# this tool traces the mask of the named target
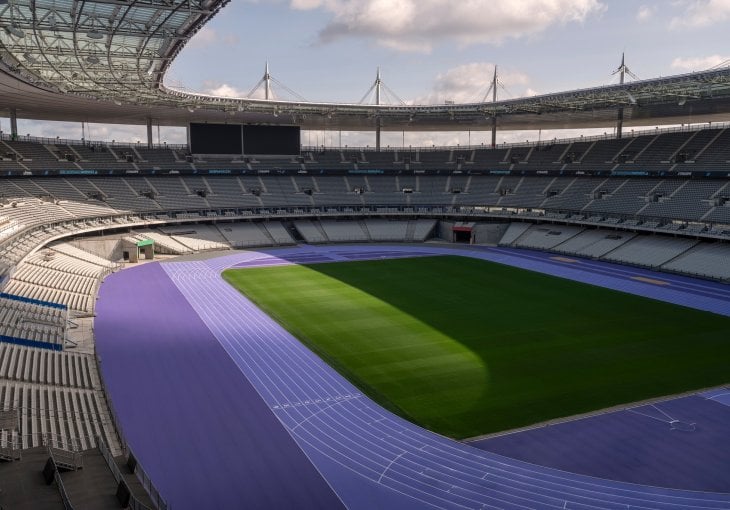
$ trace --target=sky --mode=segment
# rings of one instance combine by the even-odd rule
[[[273,78],[284,87],[273,85],[276,98],[342,102],[374,102],[365,95],[372,85],[379,67],[390,101],[418,104],[483,101],[496,64],[501,82],[497,96],[503,99],[618,83],[618,75],[612,75],[625,51],[627,67],[640,79],[704,70],[719,65],[730,65],[730,0],[442,0],[233,0],[188,42],[166,75],[165,84],[173,88],[245,98],[261,78],[267,61]],[[489,132],[384,134],[383,145],[449,145],[485,142]],[[144,126],[85,126],[85,139],[133,141],[146,139]],[[20,134],[81,138],[81,126],[77,124],[19,121]],[[365,145],[374,142],[373,133],[304,133],[302,143]],[[592,131],[542,133],[500,132],[498,142],[610,132],[612,126]],[[160,128],[160,140],[172,143],[184,142],[184,129]],[[8,130],[8,119],[0,119],[0,129]]]

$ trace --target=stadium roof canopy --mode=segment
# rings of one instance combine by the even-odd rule
[[[623,109],[625,126],[704,122],[727,119],[730,114],[730,68],[523,98],[484,103],[431,105],[377,105],[225,98],[173,90],[162,84],[165,72],[188,40],[230,0],[0,0],[0,112],[15,109],[19,118],[131,124],[146,124],[150,118],[155,124],[183,126],[190,122],[244,122],[300,125],[305,129],[371,130],[380,125],[383,130],[490,130],[494,116],[500,129],[533,129],[610,126],[616,121],[618,109]]]

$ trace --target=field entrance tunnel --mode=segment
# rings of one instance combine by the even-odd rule
[[[473,223],[462,223],[460,222],[455,224],[452,228],[452,242],[456,243],[473,244]]]

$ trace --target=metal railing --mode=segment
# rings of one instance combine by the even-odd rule
[[[33,136],[29,134],[13,136],[4,132],[0,132],[0,140],[7,141],[20,141],[51,145],[62,145],[96,147],[105,146],[116,148],[147,148],[147,143],[142,141],[132,142],[120,142],[114,141],[56,138]],[[631,129],[622,133],[622,138],[633,138],[642,136],[681,132],[691,132],[706,129],[726,129],[730,127],[730,122],[709,122],[665,127],[656,127],[652,129]],[[612,131],[607,131],[603,134],[565,138],[554,137],[549,139],[528,140],[521,142],[505,142],[497,145],[494,149],[510,148],[597,141],[615,139],[617,135]],[[379,152],[412,151],[426,152],[452,150],[488,150],[493,148],[488,144],[468,144],[462,145],[438,145],[427,146],[397,145],[381,147]],[[307,145],[301,144],[300,152],[345,151],[355,151],[376,152],[375,146],[321,145]],[[151,144],[153,149],[189,150],[189,146],[185,144],[175,144],[163,142]],[[462,130],[457,132],[465,132],[470,130]],[[482,131],[472,130],[476,133]]]
[[[81,454],[75,451],[66,451],[46,443],[44,438],[44,442],[49,456],[53,463],[54,471],[53,475],[62,500],[63,505],[65,510],[73,510],[74,508],[71,502],[62,479],[59,469],[59,464],[75,470],[83,467],[83,459]],[[71,467],[70,462],[73,462],[73,467]]]
[[[134,473],[148,494],[156,509],[161,510],[168,510],[171,508],[162,497],[151,479],[146,472],[126,441],[120,421],[114,408],[112,400],[105,385],[101,365],[102,361],[96,350],[94,357],[102,391],[108,409],[124,455],[133,457],[137,460]],[[146,510],[144,505],[136,508],[140,510]],[[98,445],[104,444],[108,451],[108,446],[101,440]],[[107,454],[111,457],[111,451]]]
[[[34,136],[29,134],[12,136],[11,134],[4,132],[0,132],[0,140],[5,141],[14,141],[29,142],[47,145],[63,145],[78,146],[95,147],[106,146],[114,148],[147,148],[147,143],[142,141],[132,142],[118,142],[114,140],[109,141],[99,140],[71,139],[56,137],[55,138]],[[157,149],[188,150],[187,144],[171,144],[165,143],[153,143],[152,148]]]
[[[56,483],[60,493],[63,505],[65,510],[74,510],[74,508],[67,493],[65,486],[63,483],[60,473],[57,468],[54,471],[54,479]]]
[[[134,471],[134,473],[140,481],[152,500],[154,507],[163,510],[168,508],[166,504],[159,494],[147,475],[141,468],[138,462]],[[119,468],[103,438],[99,437],[97,443],[101,453],[112,473],[117,483],[124,479],[124,476]],[[129,508],[133,510],[154,510],[149,507],[140,501],[132,494],[130,496]]]
[[[161,496],[151,479],[144,470],[142,466],[138,462],[135,469],[135,474],[147,492],[156,508],[160,510],[168,510],[170,508]],[[132,454],[131,450],[128,451]]]
[[[500,143],[493,147],[489,144],[473,144],[442,146],[437,145],[427,146],[415,146],[397,145],[381,147],[379,152],[432,152],[458,150],[492,150],[510,148],[536,147],[557,144],[566,144],[580,142],[590,142],[616,139],[616,133],[607,131],[602,134],[596,135],[561,138],[556,137],[545,139],[541,138],[537,140],[527,140],[519,142]],[[711,122],[707,123],[689,124],[679,126],[659,127],[652,129],[637,129],[623,130],[622,139],[630,139],[642,136],[651,136],[663,134],[683,132],[693,132],[708,129],[725,129],[730,128],[730,122]],[[308,145],[301,148],[302,152],[336,152],[343,151],[347,152],[362,151],[367,153],[376,151],[375,146],[330,146],[324,145],[314,146]]]
[[[38,432],[32,433],[22,433],[16,429],[15,431],[9,431],[5,439],[0,440],[0,452],[3,448],[18,452],[23,449],[43,446],[47,448],[80,454],[85,449],[91,449],[98,445],[96,436],[70,437],[58,434]],[[66,419],[82,415],[80,414],[65,412],[51,412],[45,409],[20,406],[15,408],[20,414],[40,416],[44,416],[41,420]],[[98,421],[99,425],[105,427],[112,424],[106,421]]]
[[[81,445],[81,439],[77,437],[70,437],[58,434],[47,433],[35,434],[24,434],[23,437],[34,436],[40,435],[43,446],[69,452],[79,452],[82,450]],[[58,416],[59,417],[64,414],[69,414],[75,417],[75,413],[68,413],[58,412],[49,414],[50,417]],[[38,410],[37,408],[23,407],[22,406],[17,409],[24,410]]]
[[[10,461],[22,460],[22,446],[20,438],[13,430],[3,429],[5,430],[0,430],[0,433],[4,431],[8,433],[4,440],[0,440],[0,459]]]

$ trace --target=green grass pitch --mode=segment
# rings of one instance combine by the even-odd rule
[[[433,257],[228,270],[224,277],[373,399],[390,410],[433,431],[456,438],[471,437],[648,398],[727,383],[730,354],[730,318],[498,264],[456,256]]]

